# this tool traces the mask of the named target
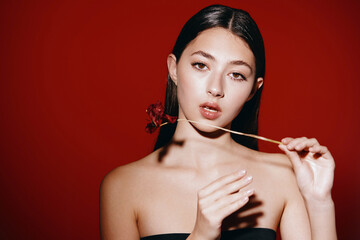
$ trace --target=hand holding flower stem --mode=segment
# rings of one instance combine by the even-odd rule
[[[321,146],[315,138],[309,139],[305,137],[301,138],[284,138],[279,146],[289,158],[292,164],[299,189],[305,202],[311,226],[311,234],[313,240],[324,239],[334,240],[337,239],[335,220],[335,216],[334,203],[331,196],[331,190],[333,185],[335,164],[332,156],[327,147]]]

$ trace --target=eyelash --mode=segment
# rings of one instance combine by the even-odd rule
[[[207,68],[206,64],[200,62],[196,62],[191,64],[195,69],[202,71],[205,69],[203,68],[199,68],[199,65],[203,65],[202,66]]]
[[[237,81],[246,81],[246,80],[245,76],[237,72],[234,72],[229,75],[231,75],[235,74],[239,75],[240,78],[236,78],[232,76],[230,76],[231,78]]]
[[[238,81],[246,81],[246,79],[244,75],[240,73],[236,72],[234,72],[230,73],[230,76],[233,80]],[[191,64],[195,69],[200,71],[204,71],[205,69],[204,70],[205,66],[207,68],[206,64],[199,62],[195,62]],[[238,78],[231,76],[231,75],[235,75],[233,74],[238,74],[240,78]],[[203,67],[203,68],[200,68],[199,65]]]

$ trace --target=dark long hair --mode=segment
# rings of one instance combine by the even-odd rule
[[[265,55],[263,39],[255,22],[246,11],[221,5],[211,5],[201,10],[187,21],[183,27],[178,37],[172,52],[178,61],[187,45],[203,31],[215,27],[221,27],[227,29],[233,33],[246,41],[255,57],[256,72],[255,77],[255,82],[258,77],[264,78],[265,72]],[[261,87],[256,92],[252,99],[245,103],[241,111],[236,118],[232,121],[231,128],[233,130],[254,134],[258,134],[258,120],[260,100],[262,89]],[[174,116],[178,116],[178,112],[177,87],[172,80],[168,77],[165,101],[165,113]],[[170,124],[163,126],[160,130],[159,135],[155,146],[155,150],[169,143],[176,129],[176,124]],[[256,151],[258,148],[257,140],[250,138],[232,134],[232,138],[237,142]]]

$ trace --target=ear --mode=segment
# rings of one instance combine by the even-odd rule
[[[262,87],[264,80],[262,77],[258,77],[260,78],[257,78],[253,88],[247,100],[247,101],[251,100],[254,95],[255,95],[256,91]]]
[[[172,81],[177,85],[177,64],[175,55],[171,53],[171,54],[168,55],[167,60],[167,64],[169,75]]]

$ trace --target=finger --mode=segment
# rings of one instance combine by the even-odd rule
[[[249,189],[243,191],[228,195],[225,196],[212,203],[208,208],[209,210],[216,211],[221,211],[221,209],[237,201],[241,201],[243,198],[248,197],[254,194],[254,189]]]
[[[244,177],[239,180],[235,182],[230,183],[218,189],[211,194],[208,195],[205,199],[210,202],[213,201],[215,201],[227,195],[229,195],[233,193],[238,192],[243,188],[250,184],[252,181],[252,176],[246,176],[248,177]]]
[[[304,141],[305,140],[307,139],[304,137],[300,137],[302,138],[295,138],[290,141],[287,145],[288,150],[294,150],[294,147],[298,144]]]
[[[294,139],[290,137],[285,137],[287,138],[283,138],[281,141],[282,143],[286,145],[291,141]]]
[[[254,194],[254,191],[249,190],[248,195],[245,195],[238,200],[232,202],[226,205],[220,209],[219,213],[222,217],[223,219],[230,215],[247,204],[249,200],[249,197]]]
[[[224,176],[214,181],[205,187],[201,189],[198,193],[198,197],[200,198],[204,198],[211,194],[215,191],[221,188],[225,185],[231,183],[240,179],[245,176],[246,172],[245,170],[241,170]]]
[[[330,152],[327,147],[319,145],[315,145],[317,146],[313,146],[309,148],[309,151],[314,154],[318,154],[326,158],[332,158],[332,156]]]
[[[303,141],[299,141],[295,146],[292,147],[297,151],[304,151],[302,150],[308,151],[310,147],[314,146],[319,145],[318,141],[314,138],[309,139],[305,138]]]
[[[301,161],[296,151],[292,151],[288,150],[287,146],[283,145],[281,145],[281,144],[277,146],[287,155],[290,160],[291,164],[292,163],[294,170],[298,169],[301,165]]]

